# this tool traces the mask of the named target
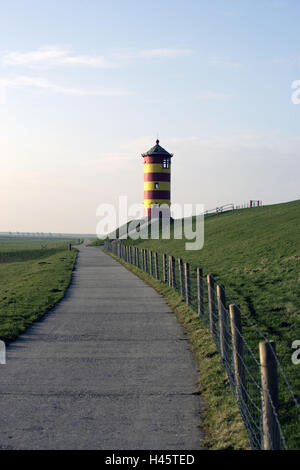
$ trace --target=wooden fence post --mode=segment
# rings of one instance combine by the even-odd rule
[[[215,297],[214,278],[212,274],[208,274],[207,276],[208,294],[209,315],[210,323],[210,331],[214,339],[216,339],[216,312]]]
[[[175,288],[175,261],[174,257],[170,255],[169,258],[169,287]]]
[[[273,341],[263,341],[259,343],[260,362],[261,370],[262,396],[263,438],[264,450],[280,450],[280,435],[278,419],[278,383],[277,370],[276,343]]]
[[[190,306],[191,302],[190,295],[190,274],[189,263],[184,263],[185,282],[185,300],[187,305]]]
[[[167,278],[167,255],[165,254],[163,254],[163,282],[166,283],[167,283],[168,279]]]
[[[171,265],[171,285],[173,289],[176,289],[176,279],[175,264],[175,260],[174,256],[171,256],[171,261],[170,259]]]
[[[184,279],[183,264],[183,262],[181,258],[179,258],[178,261],[179,274],[180,286],[180,294],[183,299],[185,299]]]
[[[159,253],[155,252],[154,257],[154,262],[155,278],[158,279],[159,279],[159,275],[158,260],[158,254]]]
[[[197,268],[197,296],[198,310],[198,314],[199,318],[202,318],[204,315],[204,307],[203,288],[203,275],[202,270],[201,268]]]
[[[136,251],[137,266],[139,269],[140,267],[140,260],[139,249],[137,246]]]
[[[218,305],[219,325],[220,345],[220,349],[221,357],[225,365],[227,365],[229,361],[229,349],[228,351],[229,338],[226,319],[227,313],[225,303],[226,303],[225,290],[224,285],[217,285],[217,297]]]
[[[145,269],[144,264],[144,250],[142,247],[141,252],[141,262],[142,270],[143,270]]]
[[[243,410],[244,404],[246,401],[246,387],[245,376],[244,357],[241,319],[240,310],[238,306],[234,304],[229,305],[231,327],[232,339],[233,358],[235,379],[236,391],[238,400],[241,410]]]
[[[72,246],[70,242],[68,245],[68,251],[71,251]]]
[[[171,257],[169,254],[168,259],[168,282],[170,288],[172,284],[172,268],[171,261]]]
[[[149,257],[148,253],[148,249],[145,249],[145,270],[148,274],[148,255]]]
[[[149,252],[149,261],[150,267],[149,272],[150,270],[150,275],[153,276],[153,253],[151,249]]]

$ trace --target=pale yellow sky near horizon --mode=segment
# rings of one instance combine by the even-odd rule
[[[90,154],[88,159],[80,156],[81,149],[68,148],[68,152],[51,141],[41,156],[36,149],[14,141],[0,142],[0,153],[2,162],[1,183],[1,213],[0,231],[76,233],[95,233],[97,224],[99,220],[96,216],[97,207],[102,203],[109,203],[118,206],[118,195],[128,195],[128,204],[143,202],[143,160],[140,154],[152,146],[153,142],[149,136],[130,141],[121,146],[112,146],[112,153],[100,154],[96,151]],[[261,199],[264,204],[283,202],[299,198],[299,187],[295,178],[298,166],[297,157],[300,151],[300,138],[277,138],[271,135],[242,135],[223,138],[200,139],[195,137],[162,139],[160,144],[175,155],[172,161],[172,201],[178,203],[204,203],[206,209],[232,202],[238,204],[247,202],[251,199]]]

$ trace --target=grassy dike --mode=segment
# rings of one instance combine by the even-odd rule
[[[263,333],[265,337],[276,342],[277,355],[288,381],[298,401],[300,400],[300,381],[299,366],[292,362],[292,343],[300,338],[300,219],[300,200],[291,202],[227,212],[217,215],[206,216],[204,225],[205,239],[203,249],[189,251],[185,249],[185,239],[177,239],[173,236],[171,224],[171,239],[140,238],[136,240],[128,239],[124,240],[124,244],[159,252],[160,258],[163,253],[190,263],[191,295],[197,299],[196,267],[202,267],[205,278],[208,273],[212,273],[217,284],[223,284],[226,289],[227,306],[232,303],[239,304],[242,312],[242,320],[243,334],[257,361],[259,360],[258,348],[261,337],[257,332],[256,327]],[[300,449],[300,430],[299,413],[281,373],[278,375],[279,401],[279,419],[289,449]]]
[[[111,256],[150,285],[158,292],[164,296],[168,304],[176,315],[178,320],[185,330],[192,346],[192,351],[199,369],[198,390],[194,393],[199,393],[204,401],[204,405],[201,414],[201,426],[205,434],[204,447],[208,449],[221,450],[244,450],[250,448],[248,437],[240,416],[237,403],[232,393],[226,374],[215,345],[208,330],[202,325],[197,316],[183,301],[181,297],[172,289],[151,277],[141,270],[122,260],[105,250],[105,252]]]
[[[78,253],[76,249],[68,250],[66,243],[50,250],[48,254],[45,250],[35,250],[21,251],[14,256],[14,261],[9,263],[5,262],[0,263],[0,339],[6,342],[14,340],[30,326],[33,322],[38,320],[60,300],[64,297],[66,291],[70,283],[73,269]]]

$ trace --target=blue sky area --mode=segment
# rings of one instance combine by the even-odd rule
[[[151,0],[109,0],[62,0],[58,1],[2,0],[0,4],[0,98],[1,218],[0,231],[94,232],[97,224],[96,207],[103,202],[117,204],[118,195],[127,195],[129,203],[143,202],[143,163],[140,154],[152,146],[158,133],[161,145],[174,154],[172,170],[172,201],[180,203],[203,203],[207,209],[226,203],[242,203],[252,199],[259,199],[268,204],[299,198],[300,150],[299,126],[300,106],[291,103],[292,81],[300,79],[300,48],[299,36],[300,4],[299,0]]]

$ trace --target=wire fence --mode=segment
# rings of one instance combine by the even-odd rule
[[[238,204],[231,203],[222,205],[217,207],[213,209],[207,210],[204,213],[204,215],[216,214],[220,214],[221,213],[235,210],[249,208],[260,207],[263,205],[261,200],[250,200],[249,202],[241,204],[236,205]]]
[[[183,263],[182,259],[177,260],[172,256],[125,244],[118,240],[105,240],[104,248],[118,257],[142,270],[176,290],[189,307],[198,315],[199,319],[209,330],[218,350],[227,375],[229,384],[236,398],[242,419],[248,434],[251,448],[270,450],[289,450],[287,433],[283,431],[280,421],[280,410],[278,398],[278,387],[285,393],[285,406],[290,406],[294,420],[299,421],[300,407],[295,394],[290,385],[276,354],[276,345],[274,341],[269,341],[248,316],[234,303],[228,304],[224,286],[215,284],[215,280],[211,274],[204,276],[201,267],[191,271],[189,263]],[[255,352],[243,334],[243,326],[246,322],[259,340],[259,347]]]

